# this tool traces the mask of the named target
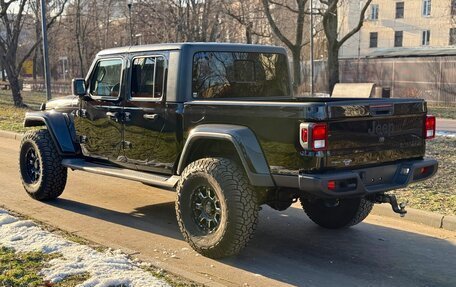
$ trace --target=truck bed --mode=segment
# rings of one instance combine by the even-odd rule
[[[185,129],[189,130],[196,124],[200,125],[206,123],[226,123],[246,126],[253,130],[261,144],[272,172],[276,174],[296,174],[300,172],[320,172],[325,170],[344,169],[393,162],[405,159],[414,159],[423,158],[425,151],[425,140],[423,134],[423,126],[427,110],[424,100],[408,99],[305,98],[296,98],[292,99],[271,99],[267,101],[255,100],[200,100],[184,103],[185,114],[184,123]],[[329,129],[328,140],[328,150],[324,152],[314,152],[303,150],[299,143],[299,125],[304,122],[327,123]]]

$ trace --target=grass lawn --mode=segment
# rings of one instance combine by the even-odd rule
[[[102,276],[99,270],[104,270],[106,276],[111,276],[111,272],[128,272],[136,268],[136,272],[144,271],[143,275],[133,274],[133,277],[147,279],[149,274],[156,278],[166,282],[171,287],[196,287],[201,285],[186,280],[144,262],[136,262],[136,259],[130,258],[125,261],[126,257],[120,255],[110,249],[68,232],[64,231],[42,222],[36,221],[29,217],[17,214],[11,211],[6,212],[10,215],[19,219],[19,221],[3,221],[3,225],[14,224],[27,221],[34,221],[35,225],[29,226],[25,223],[19,227],[24,229],[7,229],[0,237],[11,236],[17,236],[17,240],[9,239],[4,240],[5,245],[0,244],[0,287],[72,287],[91,279],[96,281],[96,277]],[[87,246],[96,253],[87,250],[73,258],[67,252],[79,252],[85,249],[66,249],[64,242]],[[22,248],[24,243],[19,243],[15,245],[20,246],[19,251],[12,247],[5,247],[18,240],[32,241],[33,248]],[[80,267],[81,258],[85,256],[84,252],[90,252],[85,260],[95,260],[84,267]],[[119,280],[112,280],[109,287],[128,287],[123,283],[115,283]],[[46,275],[53,279],[60,279],[64,275],[64,280],[54,283],[44,280]],[[42,250],[47,247],[56,251],[50,253],[45,253],[35,250]],[[40,237],[46,244],[42,245],[32,238]],[[68,272],[68,268],[75,268],[73,275],[65,276]],[[5,210],[0,206],[0,218],[5,215]],[[98,271],[92,274],[92,266],[98,267]],[[52,274],[54,268],[59,272]],[[105,260],[111,256],[113,260]],[[108,264],[112,268],[107,268]]]
[[[88,274],[84,274],[75,276],[71,276],[60,282],[55,284],[51,284],[44,282],[42,277],[38,274],[47,264],[47,262],[60,256],[57,254],[46,254],[38,252],[15,253],[13,249],[2,247],[0,247],[0,286],[22,286],[26,287],[42,286],[65,287],[71,287],[83,282],[88,278]]]
[[[12,103],[12,98],[10,90],[0,90],[0,130],[12,131],[17,132],[25,132],[26,129],[22,126],[25,112],[32,110],[39,110],[40,104],[46,101],[46,97],[44,93],[28,92],[23,92],[22,97],[23,95],[24,102],[29,108],[19,108],[15,107]]]
[[[413,208],[422,209],[448,215],[456,215],[456,138],[439,137],[427,142],[427,156],[437,159],[439,163],[439,169],[437,175],[431,179],[423,182],[413,184],[405,189],[395,191],[399,201],[408,202],[408,206]]]
[[[445,118],[452,119],[456,119],[456,106],[446,106],[448,107],[440,106],[428,106],[428,110],[429,114],[431,114],[439,118]]]

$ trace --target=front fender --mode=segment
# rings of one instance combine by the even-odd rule
[[[57,112],[52,110],[50,111],[27,112],[25,116],[24,123],[24,127],[42,126],[46,126],[50,133],[60,153],[64,155],[71,155],[76,154],[78,150],[77,146],[74,141],[74,128],[70,121],[68,114]]]
[[[251,184],[255,186],[270,187],[274,186],[274,182],[271,175],[268,164],[258,141],[254,133],[248,127],[234,125],[214,124],[204,124],[196,127],[190,132],[182,152],[178,165],[177,174],[181,174],[189,157],[192,146],[198,139],[217,139],[229,141],[233,144],[237,152]]]

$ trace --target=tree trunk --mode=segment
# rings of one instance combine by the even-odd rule
[[[21,90],[19,80],[17,76],[13,76],[12,78],[11,75],[8,79],[10,84],[13,98],[14,104],[17,107],[24,107],[23,99],[21,94]]]
[[[301,51],[300,47],[294,47],[291,52],[292,52],[293,70],[293,80],[294,78],[293,84],[293,88],[296,93],[299,86],[300,86],[302,82],[301,75]]]
[[[339,54],[340,44],[338,41],[338,10],[335,8],[324,20],[326,38],[327,38],[328,65],[328,88],[331,94],[334,88],[334,87],[339,81]],[[337,0],[331,0],[330,5],[332,2]]]
[[[6,79],[5,71],[5,67],[3,62],[0,58],[0,62],[1,66],[0,64],[1,73],[1,77],[2,81],[5,81]]]
[[[330,45],[328,42],[328,87],[331,94],[333,90],[335,85],[340,82],[339,81],[339,49],[336,44]]]
[[[253,40],[252,42],[252,23],[248,23],[246,26],[246,43],[248,44],[252,44]]]
[[[16,72],[14,68],[15,63],[6,63],[6,68],[8,76],[8,81],[10,85],[11,89],[14,106],[19,107],[24,107],[23,99],[21,93],[21,89],[19,79],[19,73],[16,73]]]

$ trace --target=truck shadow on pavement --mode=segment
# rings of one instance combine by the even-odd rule
[[[373,224],[361,223],[355,227],[343,230],[326,230],[315,225],[307,218],[301,209],[291,208],[281,214],[265,206],[260,213],[260,223],[254,238],[239,256],[220,260],[218,262],[252,273],[257,277],[263,277],[298,286],[456,286],[456,245],[450,241]],[[168,202],[137,207],[134,212],[124,213],[66,199],[59,199],[49,204],[59,208],[125,226],[182,240],[175,217],[174,202]],[[230,276],[224,279],[236,280]]]
[[[163,235],[175,239],[183,240],[177,224],[174,206],[174,202],[168,202],[145,206],[137,208],[134,212],[125,213],[88,204],[67,199],[60,198],[53,202],[49,202],[50,205],[80,214],[132,228],[147,232]]]

